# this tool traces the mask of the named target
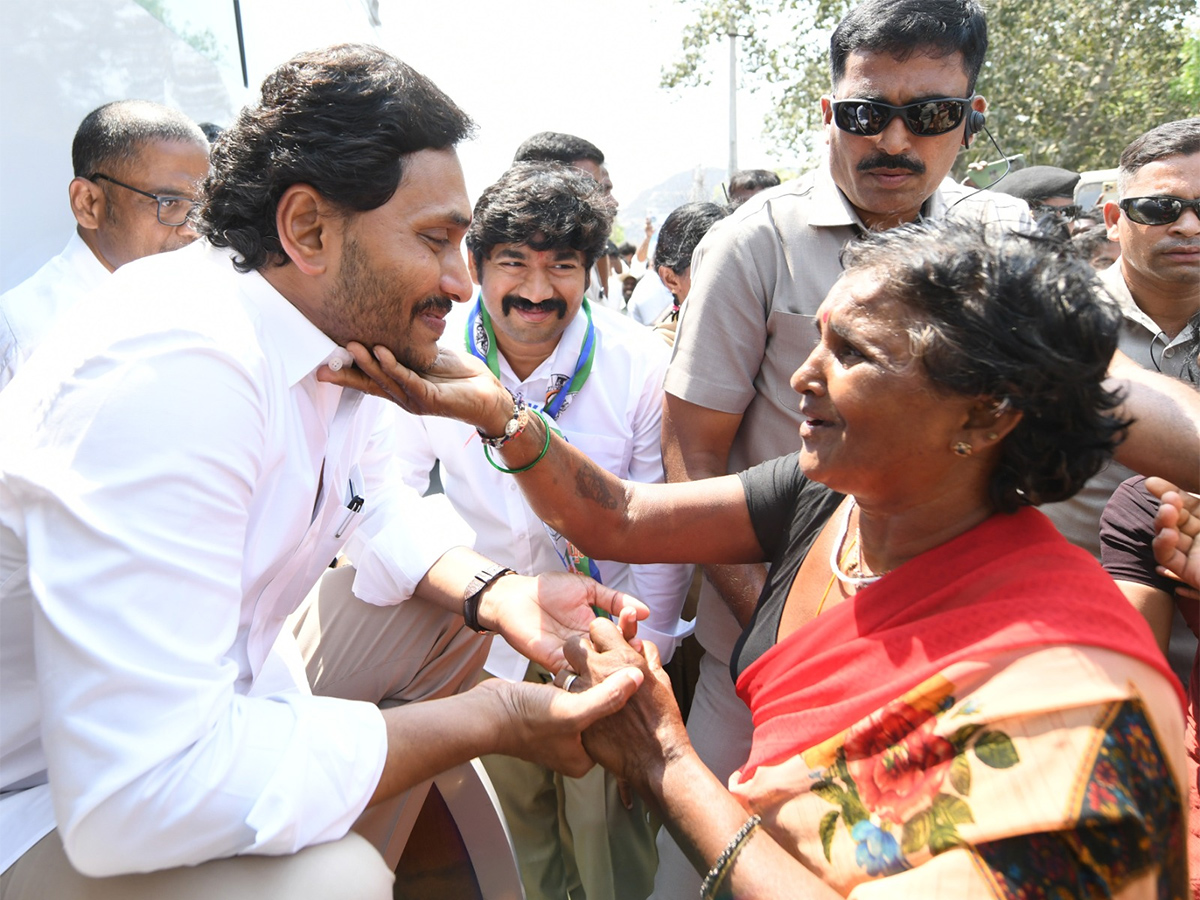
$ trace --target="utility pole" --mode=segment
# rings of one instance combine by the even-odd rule
[[[729,152],[727,181],[737,170],[737,61],[737,39],[740,35],[736,32],[731,18],[726,34],[729,39]]]
[[[737,88],[738,74],[737,51],[737,40],[751,35],[738,33],[735,23],[735,18],[731,16],[727,21],[726,34],[729,40],[729,139],[728,178],[738,169],[737,156]]]

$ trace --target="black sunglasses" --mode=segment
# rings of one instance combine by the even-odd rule
[[[1119,202],[1119,206],[1131,220],[1138,224],[1150,226],[1159,226],[1173,223],[1180,217],[1185,209],[1191,209],[1200,218],[1200,199],[1187,200],[1168,196],[1150,196],[1146,197],[1127,198]]]
[[[899,106],[861,99],[831,100],[834,123],[842,130],[856,135],[871,136],[881,133],[894,118],[901,117],[912,134],[920,136],[935,136],[945,134],[955,129],[962,123],[972,98],[937,98]]]

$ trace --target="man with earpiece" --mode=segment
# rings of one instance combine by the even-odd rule
[[[954,219],[1012,230],[1033,230],[1028,205],[1015,198],[958,185],[947,177],[960,150],[984,127],[986,103],[974,90],[987,48],[987,22],[977,0],[865,0],[846,15],[831,37],[831,93],[820,100],[829,157],[816,171],[756,195],[710,231],[695,251],[691,268],[692,288],[680,322],[674,357],[665,382],[664,459],[668,481],[692,480],[739,471],[791,450],[802,418],[788,379],[816,342],[813,315],[841,272],[842,247],[862,234],[922,219]],[[696,634],[705,651],[688,723],[689,735],[701,758],[722,781],[747,758],[751,732],[750,711],[735,694],[728,664],[733,646],[756,603],[765,580],[765,565],[708,567],[699,603]],[[693,897],[701,881],[663,829],[659,839],[660,862],[655,899]]]

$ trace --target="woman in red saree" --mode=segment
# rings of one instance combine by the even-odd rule
[[[633,784],[658,811],[705,878],[703,896],[896,898],[1047,897],[1186,898],[1187,889],[1182,693],[1145,624],[1091,557],[1067,544],[1033,505],[1068,497],[1105,463],[1126,423],[1111,414],[1120,402],[1102,383],[1116,344],[1117,310],[1096,296],[1091,269],[1037,238],[990,235],[945,225],[896,228],[848,248],[844,274],[816,314],[819,343],[793,376],[801,417],[799,452],[734,476],[670,485],[628,485],[606,474],[529,417],[501,454],[540,516],[591,555],[635,561],[771,562],[769,578],[731,667],[756,723],[750,758],[726,787],[694,755],[653,645],[626,640],[632,623],[596,620],[589,639],[569,646],[561,685],[575,691],[622,667],[638,666],[645,681],[624,709],[588,729],[583,741],[592,757]],[[387,393],[417,411],[451,407],[492,435],[513,405],[472,369],[443,370],[421,382],[381,352],[382,366],[358,351],[358,361]]]

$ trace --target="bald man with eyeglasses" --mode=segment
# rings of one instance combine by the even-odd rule
[[[183,247],[198,238],[192,224],[201,184],[208,171],[208,142],[199,127],[180,111],[150,101],[128,100],[105,104],[88,114],[79,126],[71,146],[74,175],[68,187],[70,207],[77,226],[64,250],[30,277],[0,297],[0,390],[8,383],[56,322],[75,304],[105,282],[108,275],[133,260]]]

